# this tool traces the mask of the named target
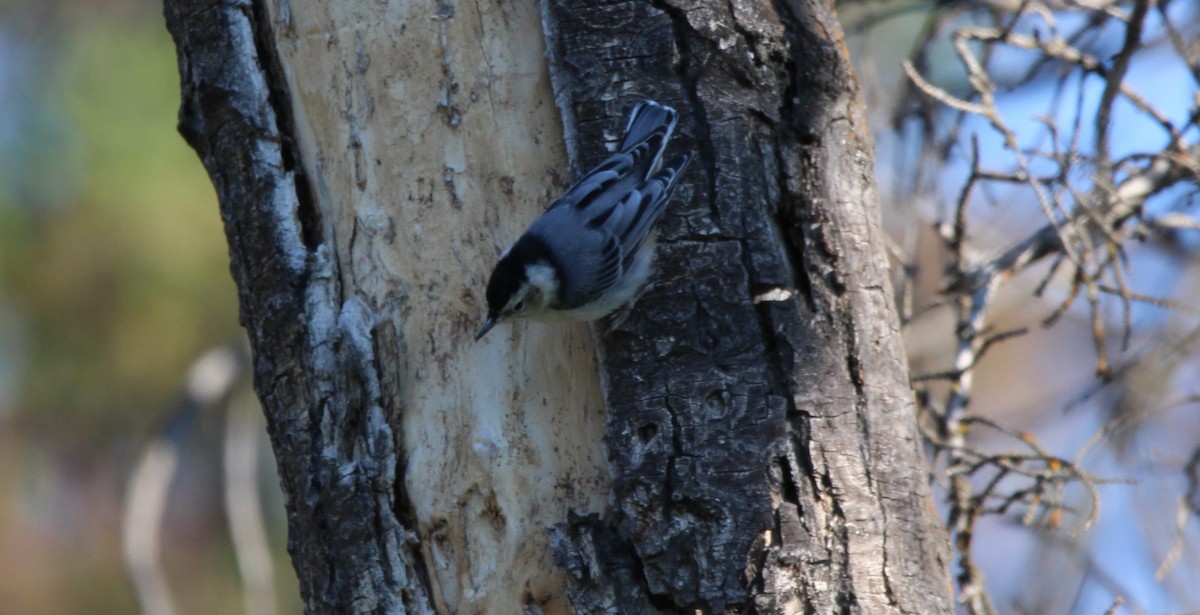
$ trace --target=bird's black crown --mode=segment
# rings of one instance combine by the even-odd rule
[[[526,234],[500,259],[493,271],[487,287],[486,296],[490,315],[499,315],[508,302],[518,291],[523,283],[527,280],[526,267],[539,262],[548,264],[553,267],[558,278],[562,279],[561,266],[544,240],[536,236]]]

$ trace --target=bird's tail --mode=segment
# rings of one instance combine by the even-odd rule
[[[625,151],[643,142],[659,131],[664,131],[662,140],[663,148],[669,140],[675,127],[678,117],[677,111],[670,107],[651,100],[644,100],[636,105],[631,112],[623,140],[620,147],[620,151]]]

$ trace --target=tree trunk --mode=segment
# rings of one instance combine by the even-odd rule
[[[255,385],[264,405],[287,501],[290,549],[308,612],[598,613],[950,612],[944,531],[934,519],[892,299],[872,181],[873,154],[858,90],[830,7],[824,3],[620,2],[593,5],[572,0],[477,5],[357,2],[166,0],[167,22],[178,46],[183,95],[180,130],[200,155],[218,190],[244,322],[254,347]],[[700,150],[679,197],[660,225],[659,273],[628,318],[614,329],[517,323],[474,344],[486,278],[497,255],[566,185],[565,157],[576,172],[604,156],[632,103],[645,96],[679,108],[681,143]]]

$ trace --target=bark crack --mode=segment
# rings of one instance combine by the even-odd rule
[[[611,612],[610,592],[638,596],[669,612],[700,608],[705,613],[855,612],[882,604],[869,592],[879,561],[857,549],[880,518],[860,487],[862,464],[888,455],[877,448],[856,449],[867,435],[887,443],[893,436],[875,393],[876,380],[861,371],[876,365],[869,329],[853,337],[862,300],[860,291],[874,274],[839,234],[841,221],[858,234],[862,216],[842,216],[843,207],[873,207],[827,194],[871,180],[868,171],[842,175],[847,125],[828,120],[847,104],[847,71],[836,41],[821,40],[820,27],[840,37],[827,6],[716,0],[707,2],[542,0],[556,102],[562,111],[573,168],[585,166],[592,151],[579,144],[610,140],[617,107],[625,97],[653,94],[678,106],[689,121],[679,141],[692,137],[705,178],[695,183],[691,201],[665,218],[658,278],[671,283],[646,293],[656,302],[634,312],[615,333],[599,338],[608,418],[606,432],[616,513],[595,522],[620,542],[592,561],[602,568],[620,567],[633,577],[617,588],[605,585],[615,579],[572,581],[569,591],[582,612]],[[875,500],[891,495],[893,469],[878,468],[868,477]],[[556,545],[559,554],[583,551],[586,539],[575,536]],[[898,570],[907,570],[903,540],[898,554],[887,554]]]
[[[268,0],[251,0],[246,17],[251,28],[259,66],[267,87],[267,101],[274,115],[284,170],[290,172],[298,205],[296,213],[300,226],[302,243],[309,253],[313,252],[325,241],[321,214],[306,177],[299,150],[294,141],[295,126],[290,95],[287,86],[287,82],[274,41],[274,34],[268,12],[264,4]]]

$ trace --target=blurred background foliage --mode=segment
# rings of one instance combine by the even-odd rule
[[[120,517],[128,476],[144,446],[164,423],[188,365],[210,346],[240,338],[234,285],[213,189],[199,161],[175,131],[179,89],[174,47],[163,25],[160,3],[146,0],[0,2],[0,613],[129,613],[138,610],[121,557]],[[235,612],[241,608],[241,591],[221,506],[220,477],[221,417],[200,416],[184,441],[180,472],[172,488],[164,527],[164,567],[185,613]],[[283,548],[285,530],[270,456],[263,444],[264,492],[270,495],[271,534],[283,580],[279,593],[286,612],[299,612],[298,598]]]

